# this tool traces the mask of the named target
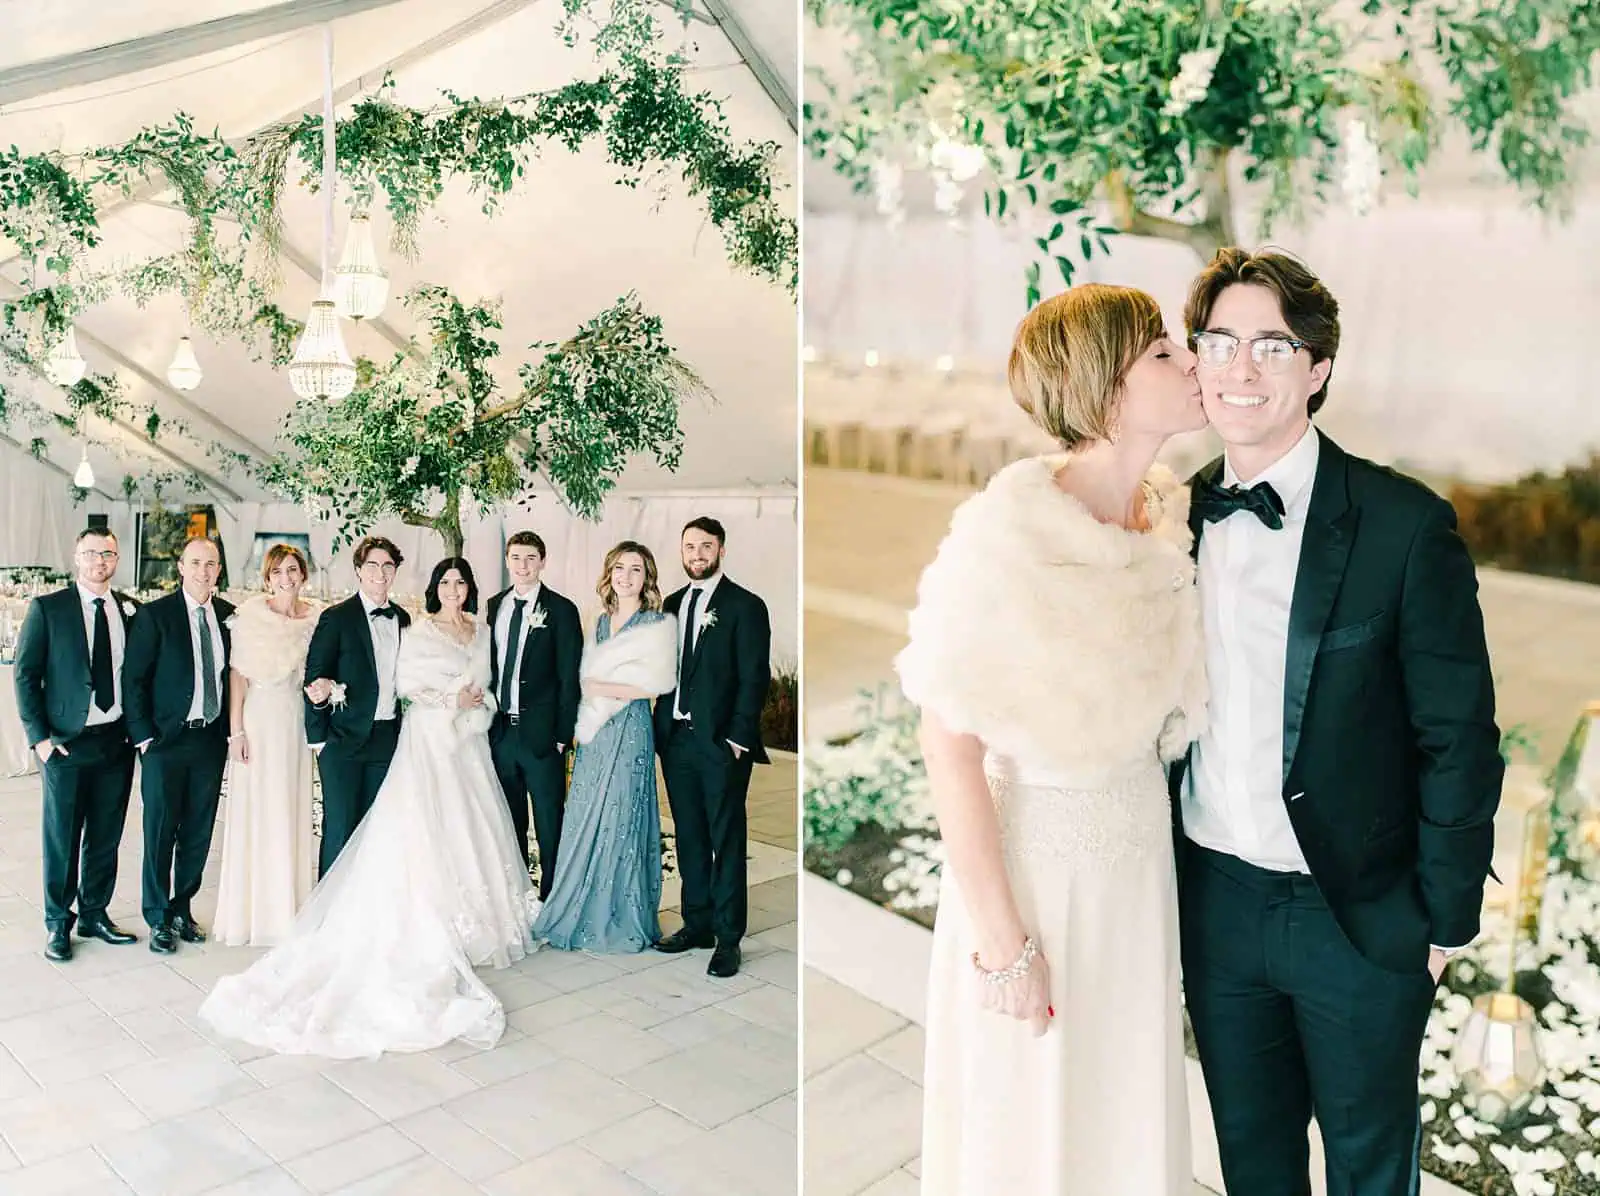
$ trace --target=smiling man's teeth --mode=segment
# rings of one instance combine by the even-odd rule
[[[1253,408],[1264,405],[1266,401],[1266,396],[1229,394],[1224,393],[1221,397],[1224,404],[1234,407]]]

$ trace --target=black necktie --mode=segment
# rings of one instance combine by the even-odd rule
[[[1238,511],[1248,511],[1257,516],[1268,529],[1282,529],[1285,507],[1280,497],[1270,483],[1260,482],[1248,488],[1221,486],[1215,483],[1200,481],[1194,487],[1191,500],[1193,508],[1207,521],[1220,521]]]
[[[398,614],[396,608],[391,605],[387,605],[382,607],[376,608],[371,611],[371,617],[376,618],[383,618],[398,619]]]
[[[514,606],[508,630],[505,659],[501,675],[501,688],[499,704],[502,713],[510,714],[512,710],[512,683],[516,668],[526,599],[514,598]]]
[[[90,673],[95,705],[102,713],[111,710],[115,703],[115,693],[111,638],[104,598],[94,598],[93,603],[95,610]]]
[[[679,685],[680,691],[688,675],[695,635],[695,622],[701,590],[697,587],[691,587],[691,594],[683,627],[683,643],[679,674]],[[685,714],[689,712],[680,692],[678,705]]]

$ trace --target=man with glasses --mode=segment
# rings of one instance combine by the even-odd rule
[[[119,850],[132,788],[134,757],[123,712],[121,672],[129,624],[140,607],[132,599],[110,587],[119,559],[117,540],[110,532],[91,528],[79,534],[75,554],[76,582],[32,602],[20,634],[14,671],[17,706],[30,744],[41,761],[43,788],[43,869],[47,959],[64,963],[72,958],[71,930],[76,921],[78,936],[120,945],[135,943],[138,938],[117,928],[106,912],[115,888]]]
[[[214,594],[222,568],[218,542],[197,536],[186,542],[178,563],[180,589],[148,604],[130,626],[122,679],[129,735],[141,757],[144,852],[141,902],[153,953],[172,954],[179,940],[195,945],[206,940],[194,918],[190,903],[199,890],[212,839],[226,760],[231,640],[228,622],[235,609]]]
[[[407,612],[390,601],[390,593],[403,558],[397,546],[382,536],[367,536],[356,544],[353,555],[359,592],[322,612],[308,648],[305,718],[307,741],[317,754],[323,794],[322,838],[319,856],[319,876],[327,873],[373,803],[397,746],[400,716],[395,684],[401,634],[411,621]]]
[[[1328,1191],[1410,1196],[1419,1180],[1418,1060],[1425,1027],[1447,957],[1476,936],[1503,771],[1491,675],[1474,569],[1448,502],[1412,479],[1348,454],[1310,423],[1325,400],[1340,335],[1337,302],[1317,276],[1287,255],[1223,249],[1191,287],[1185,314],[1207,415],[1226,452],[1195,476],[1191,503],[1210,688],[1210,724],[1173,771],[1184,989],[1213,1115],[1228,1192],[1308,1193],[1308,1125],[1314,1114],[1325,1145]]]

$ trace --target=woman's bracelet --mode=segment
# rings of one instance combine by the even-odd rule
[[[1003,985],[1025,977],[1031,969],[1031,965],[1038,952],[1037,944],[1030,935],[1025,940],[1022,950],[1017,960],[1007,967],[991,971],[983,968],[977,951],[972,954],[972,964],[985,983],[992,985]]]

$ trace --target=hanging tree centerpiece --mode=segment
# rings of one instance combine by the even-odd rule
[[[393,517],[438,532],[450,554],[462,552],[465,514],[472,508],[486,510],[546,484],[581,517],[595,518],[631,456],[648,453],[664,468],[675,469],[683,451],[678,409],[685,400],[709,398],[705,384],[665,340],[659,318],[645,312],[635,295],[625,296],[562,343],[534,345],[544,356],[520,366],[520,391],[505,396],[490,371],[500,347],[490,334],[502,327],[498,311],[484,303],[466,305],[445,288],[432,286],[410,292],[404,299],[424,328],[431,353],[423,360],[402,351],[384,365],[361,360],[357,385],[342,401],[300,400],[284,430],[291,450],[257,471],[263,483],[303,504],[314,504],[336,521],[336,543],[349,542],[376,522]]]

